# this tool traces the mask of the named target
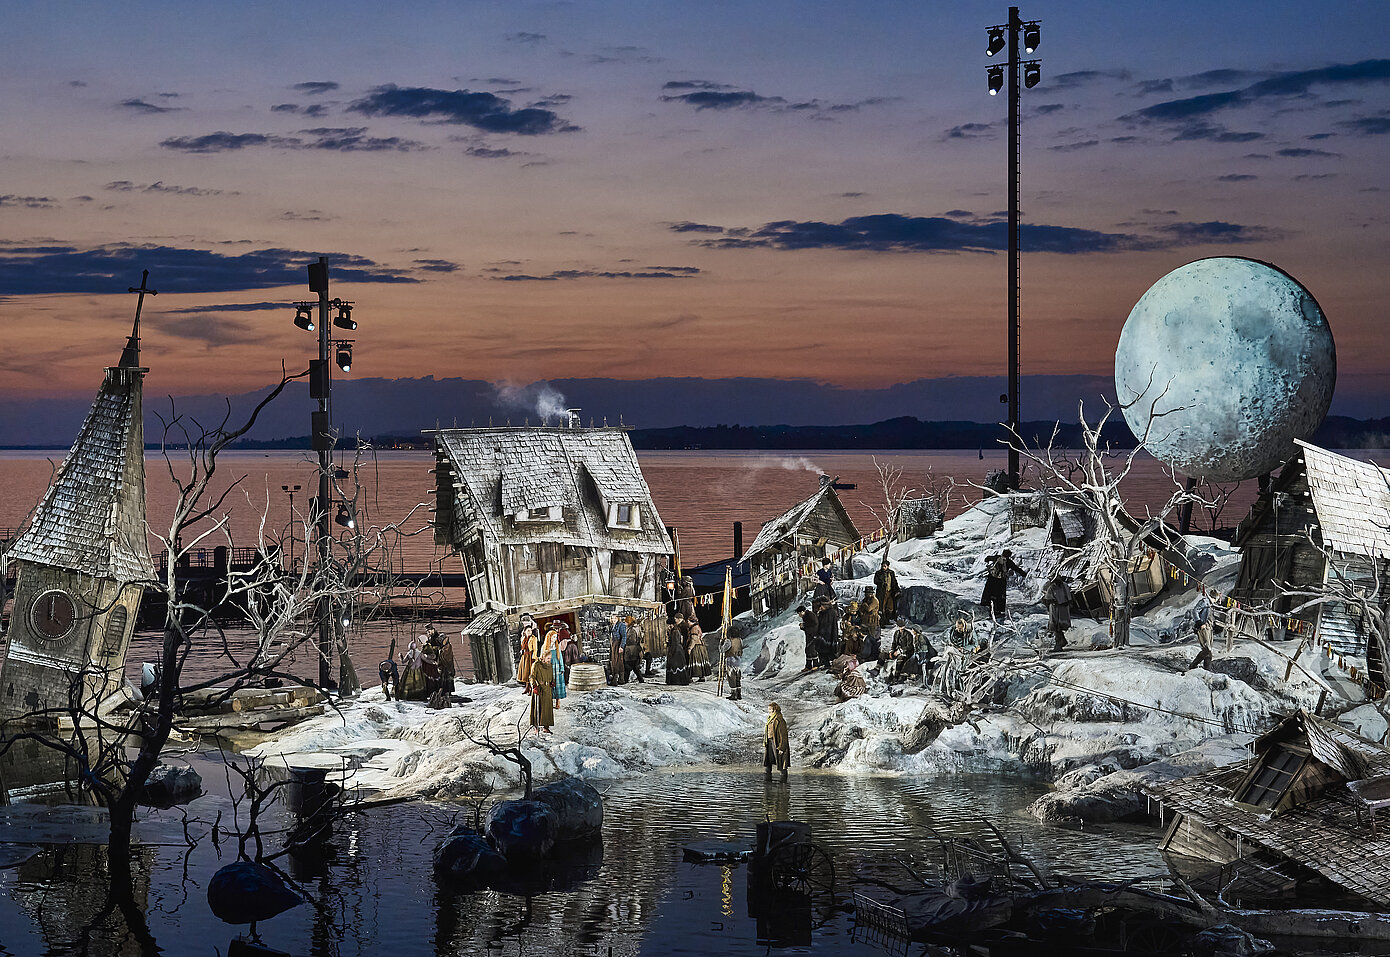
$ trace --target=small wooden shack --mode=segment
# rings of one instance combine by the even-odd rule
[[[1050,513],[1045,525],[1053,551],[1047,573],[1058,571],[1071,587],[1075,612],[1100,616],[1108,613],[1115,592],[1114,567],[1118,560],[1110,558],[1107,543],[1097,536],[1098,519],[1079,497],[1053,491],[1048,493]],[[1164,527],[1146,534],[1142,541],[1135,543],[1133,557],[1128,561],[1129,592],[1132,604],[1137,607],[1155,598],[1166,586],[1174,559],[1182,561],[1172,550]],[[1144,525],[1121,507],[1115,517],[1125,537],[1119,546],[1124,547],[1142,531]]]
[[[1383,687],[1375,643],[1367,641],[1369,630],[1360,607],[1335,600],[1296,611],[1308,598],[1287,595],[1288,590],[1313,590],[1338,574],[1356,583],[1364,582],[1383,619],[1390,604],[1390,471],[1298,440],[1299,450],[1258,498],[1249,515],[1239,524],[1234,542],[1241,552],[1241,569],[1230,597],[1247,606],[1268,607],[1282,616],[1291,614],[1313,624],[1322,642],[1342,655],[1371,656],[1368,669]]]
[[[1301,711],[1289,716],[1253,743],[1254,761],[1155,785],[1146,789],[1166,807],[1176,812],[1163,837],[1162,849],[1182,859],[1174,862],[1178,870],[1192,874],[1207,871],[1212,888],[1231,892],[1233,880],[1251,881],[1247,891],[1268,891],[1296,885],[1315,872],[1383,908],[1390,905],[1390,821],[1377,820],[1390,788],[1390,752],[1333,723]]]
[[[829,477],[822,477],[820,488],[812,495],[762,527],[745,556],[750,564],[750,592],[753,610],[759,614],[773,613],[785,609],[795,600],[801,589],[800,575],[802,566],[810,560],[819,563],[820,559],[860,540],[861,536],[837,495]]]
[[[562,620],[593,655],[604,655],[610,614],[632,615],[643,621],[653,619],[663,606],[657,590],[669,566],[673,545],[655,506],[626,431],[614,428],[508,427],[435,431],[435,537],[459,556],[465,572],[473,618],[466,630],[481,679],[503,682],[512,676],[522,614],[529,614],[543,627],[551,620]]]

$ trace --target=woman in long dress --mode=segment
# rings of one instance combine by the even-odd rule
[[[692,620],[688,625],[686,640],[689,680],[694,680],[702,682],[712,673],[708,652],[698,620]]]
[[[677,614],[673,623],[668,626],[665,681],[669,685],[684,685],[689,683],[689,674],[685,649],[684,616]]]
[[[531,669],[536,659],[538,651],[537,637],[534,624],[528,622],[522,625],[520,636],[520,656],[516,673],[517,679],[521,684],[529,686]]]
[[[553,685],[553,698],[557,702],[567,696],[567,678],[565,666],[559,647],[560,641],[560,632],[558,628],[552,628],[547,635],[546,644],[554,678]]]

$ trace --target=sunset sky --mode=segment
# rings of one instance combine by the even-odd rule
[[[8,0],[0,72],[0,316],[9,346],[0,357],[0,398],[88,395],[121,350],[142,268],[161,295],[146,304],[144,355],[151,390],[176,394],[247,391],[304,362],[314,342],[290,323],[310,258],[332,256],[333,294],[356,302],[357,376],[479,379],[523,384],[546,379],[759,376],[863,388],[930,378],[1002,374],[1005,345],[1006,98],[986,95],[985,28],[1007,18],[1007,4],[963,2],[685,2],[605,0],[583,3],[60,3]],[[1023,93],[1023,372],[1109,376],[1121,323],[1138,297],[1171,268],[1208,255],[1241,255],[1274,262],[1303,282],[1323,305],[1337,342],[1340,389],[1362,396],[1386,395],[1390,137],[1390,3],[1367,2],[1042,2],[1021,6],[1023,18],[1042,20],[1042,84]]]

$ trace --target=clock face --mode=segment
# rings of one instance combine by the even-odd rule
[[[71,598],[61,590],[50,590],[40,595],[31,606],[31,622],[35,630],[41,635],[50,639],[56,639],[64,637],[71,632],[76,616],[76,608]]]

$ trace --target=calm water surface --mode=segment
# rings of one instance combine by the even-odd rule
[[[1162,872],[1154,829],[1109,825],[1085,834],[1042,826],[1021,811],[1045,788],[1034,783],[982,777],[939,779],[848,778],[820,773],[793,773],[789,783],[765,783],[759,769],[719,768],[652,774],[608,789],[602,854],[581,884],[528,899],[491,892],[467,894],[435,881],[430,864],[433,848],[465,810],[461,805],[411,805],[356,814],[338,826],[328,862],[287,868],[325,906],[296,908],[258,926],[265,944],[296,954],[354,955],[551,954],[766,954],[768,934],[809,934],[810,942],[778,948],[786,954],[865,954],[848,914],[829,910],[788,926],[762,925],[748,914],[747,866],[693,865],[681,861],[681,846],[687,842],[721,840],[752,848],[756,823],[766,817],[808,821],[815,840],[834,856],[838,893],[845,897],[857,873],[904,882],[905,872],[894,856],[928,874],[940,858],[928,828],[984,836],[986,815],[1031,854],[1066,860],[1068,872],[1112,879]],[[71,936],[101,900],[101,872],[92,846],[55,846],[16,870],[0,871],[0,955],[72,954]],[[206,838],[195,847],[159,846],[145,848],[145,876],[136,896],[144,901],[152,933],[167,954],[223,954],[238,930],[213,918],[206,905],[206,883],[216,869],[233,858],[224,838],[221,860]],[[210,822],[219,809],[232,816],[214,764],[202,764],[206,787],[219,790],[190,806],[190,816]],[[172,845],[182,844],[175,814],[160,812]],[[114,952],[108,943],[92,953]]]

